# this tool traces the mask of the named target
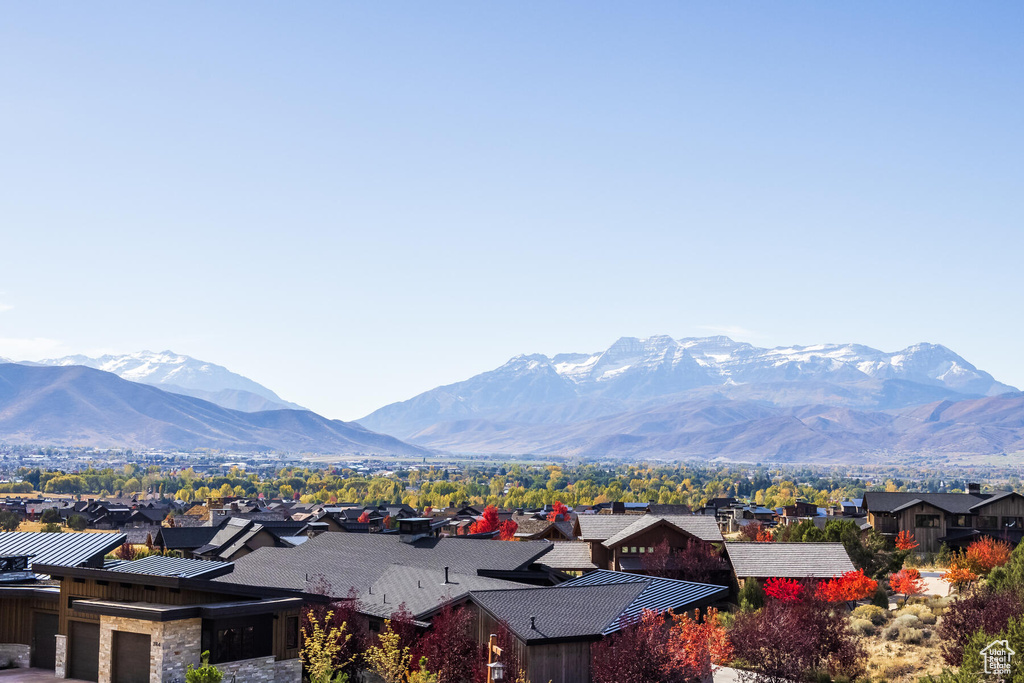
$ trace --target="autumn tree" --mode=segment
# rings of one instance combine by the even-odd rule
[[[672,548],[666,539],[653,548],[653,552],[647,553],[641,556],[641,567],[647,575],[673,579],[708,583],[721,572],[728,569],[728,565],[712,544],[697,541],[693,541],[678,549]]]
[[[357,523],[365,524],[370,522],[370,515],[368,510],[364,510],[357,519]]]
[[[769,578],[764,582],[763,589],[766,596],[780,602],[792,602],[799,601],[803,592],[803,585],[795,579],[779,578]]]
[[[693,619],[686,613],[678,615],[673,614],[668,645],[671,655],[673,668],[687,680],[705,681],[710,679],[713,671],[713,665],[727,664],[731,658],[733,649],[727,633],[721,624],[716,609],[709,607],[702,622],[698,619],[699,614],[695,609]]]
[[[762,610],[738,613],[729,634],[735,657],[751,665],[752,670],[742,675],[740,679],[757,683],[777,683],[781,681],[802,681],[821,671],[834,678],[842,676],[852,680],[863,672],[866,654],[851,629],[845,607],[820,601],[812,590],[802,591],[798,599],[769,599]]]
[[[990,537],[983,537],[970,544],[964,552],[962,564],[978,575],[985,576],[994,568],[1004,565],[1011,559],[1012,548],[1008,542],[994,539]]]
[[[941,575],[940,579],[949,584],[951,588],[955,588],[958,593],[962,593],[965,585],[972,583],[978,579],[978,575],[969,568],[965,566],[961,566],[958,559],[954,559],[945,573]]]
[[[889,587],[896,593],[904,595],[904,605],[911,596],[922,594],[924,591],[924,583],[919,571],[915,568],[905,568],[890,575],[889,580]]]
[[[377,643],[368,648],[364,654],[364,660],[368,669],[379,676],[386,683],[404,683],[409,670],[409,666],[411,658],[409,647],[402,647],[400,643],[401,637],[392,627],[392,623],[389,618],[385,623],[385,629],[378,636]]]
[[[469,534],[482,534],[491,533],[498,530],[499,526],[499,518],[497,508],[492,505],[488,505],[485,509],[480,519],[473,522],[469,529]]]
[[[863,569],[858,569],[819,583],[817,587],[817,597],[826,602],[852,602],[869,598],[874,594],[878,586],[878,582],[865,575]]]
[[[904,550],[908,551],[917,548],[919,544],[916,542],[913,534],[907,530],[903,530],[898,533],[895,540],[895,547],[899,550]]]
[[[739,536],[742,541],[757,541],[759,536],[761,536],[766,532],[768,532],[768,528],[760,522],[752,522],[752,523],[744,525],[739,529]]]
[[[513,541],[518,528],[518,523],[511,519],[509,519],[499,524],[499,540],[506,541]]]
[[[307,611],[305,623],[300,629],[302,637],[302,646],[300,652],[300,658],[307,671],[311,683],[334,683],[348,679],[343,670],[355,660],[354,653],[344,659],[342,653],[348,651],[348,642],[352,637],[345,622],[335,626],[333,621],[335,616],[333,610],[327,610],[322,619]]]
[[[567,506],[561,502],[556,500],[552,506],[552,511],[548,514],[547,519],[549,522],[568,521],[570,516]]]
[[[486,657],[477,643],[471,630],[473,622],[472,613],[465,607],[454,607],[448,602],[431,621],[431,626],[412,649],[413,661],[426,660],[426,669],[437,676],[438,683],[462,683],[466,681],[475,681],[481,678]]]

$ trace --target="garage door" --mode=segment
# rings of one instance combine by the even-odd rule
[[[68,658],[69,664],[68,677],[94,682],[98,680],[99,632],[99,624],[75,621],[70,621]]]
[[[41,612],[33,613],[31,653],[31,666],[36,668],[55,669],[56,639],[59,618],[57,614]]]
[[[112,683],[147,683],[150,679],[150,638],[149,634],[113,631],[113,668]]]

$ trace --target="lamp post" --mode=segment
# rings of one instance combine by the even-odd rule
[[[487,681],[504,681],[504,665],[497,659],[502,653],[502,648],[497,645],[497,634],[491,634],[489,638],[488,647]]]

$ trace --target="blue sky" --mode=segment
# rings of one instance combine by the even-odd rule
[[[11,3],[0,18],[0,356],[33,359],[70,353],[169,349],[226,365],[330,417],[354,419],[382,405],[494,367],[520,352],[597,351],[621,336],[725,334],[761,345],[856,341],[891,351],[922,340],[943,343],[1003,381],[1024,386],[1021,356],[1024,234],[1024,3],[515,2],[95,3]]]

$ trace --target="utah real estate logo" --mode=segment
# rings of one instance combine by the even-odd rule
[[[1009,676],[1011,672],[1011,660],[1016,651],[1011,649],[1006,639],[993,641],[980,651],[984,658],[984,673],[992,675]]]

